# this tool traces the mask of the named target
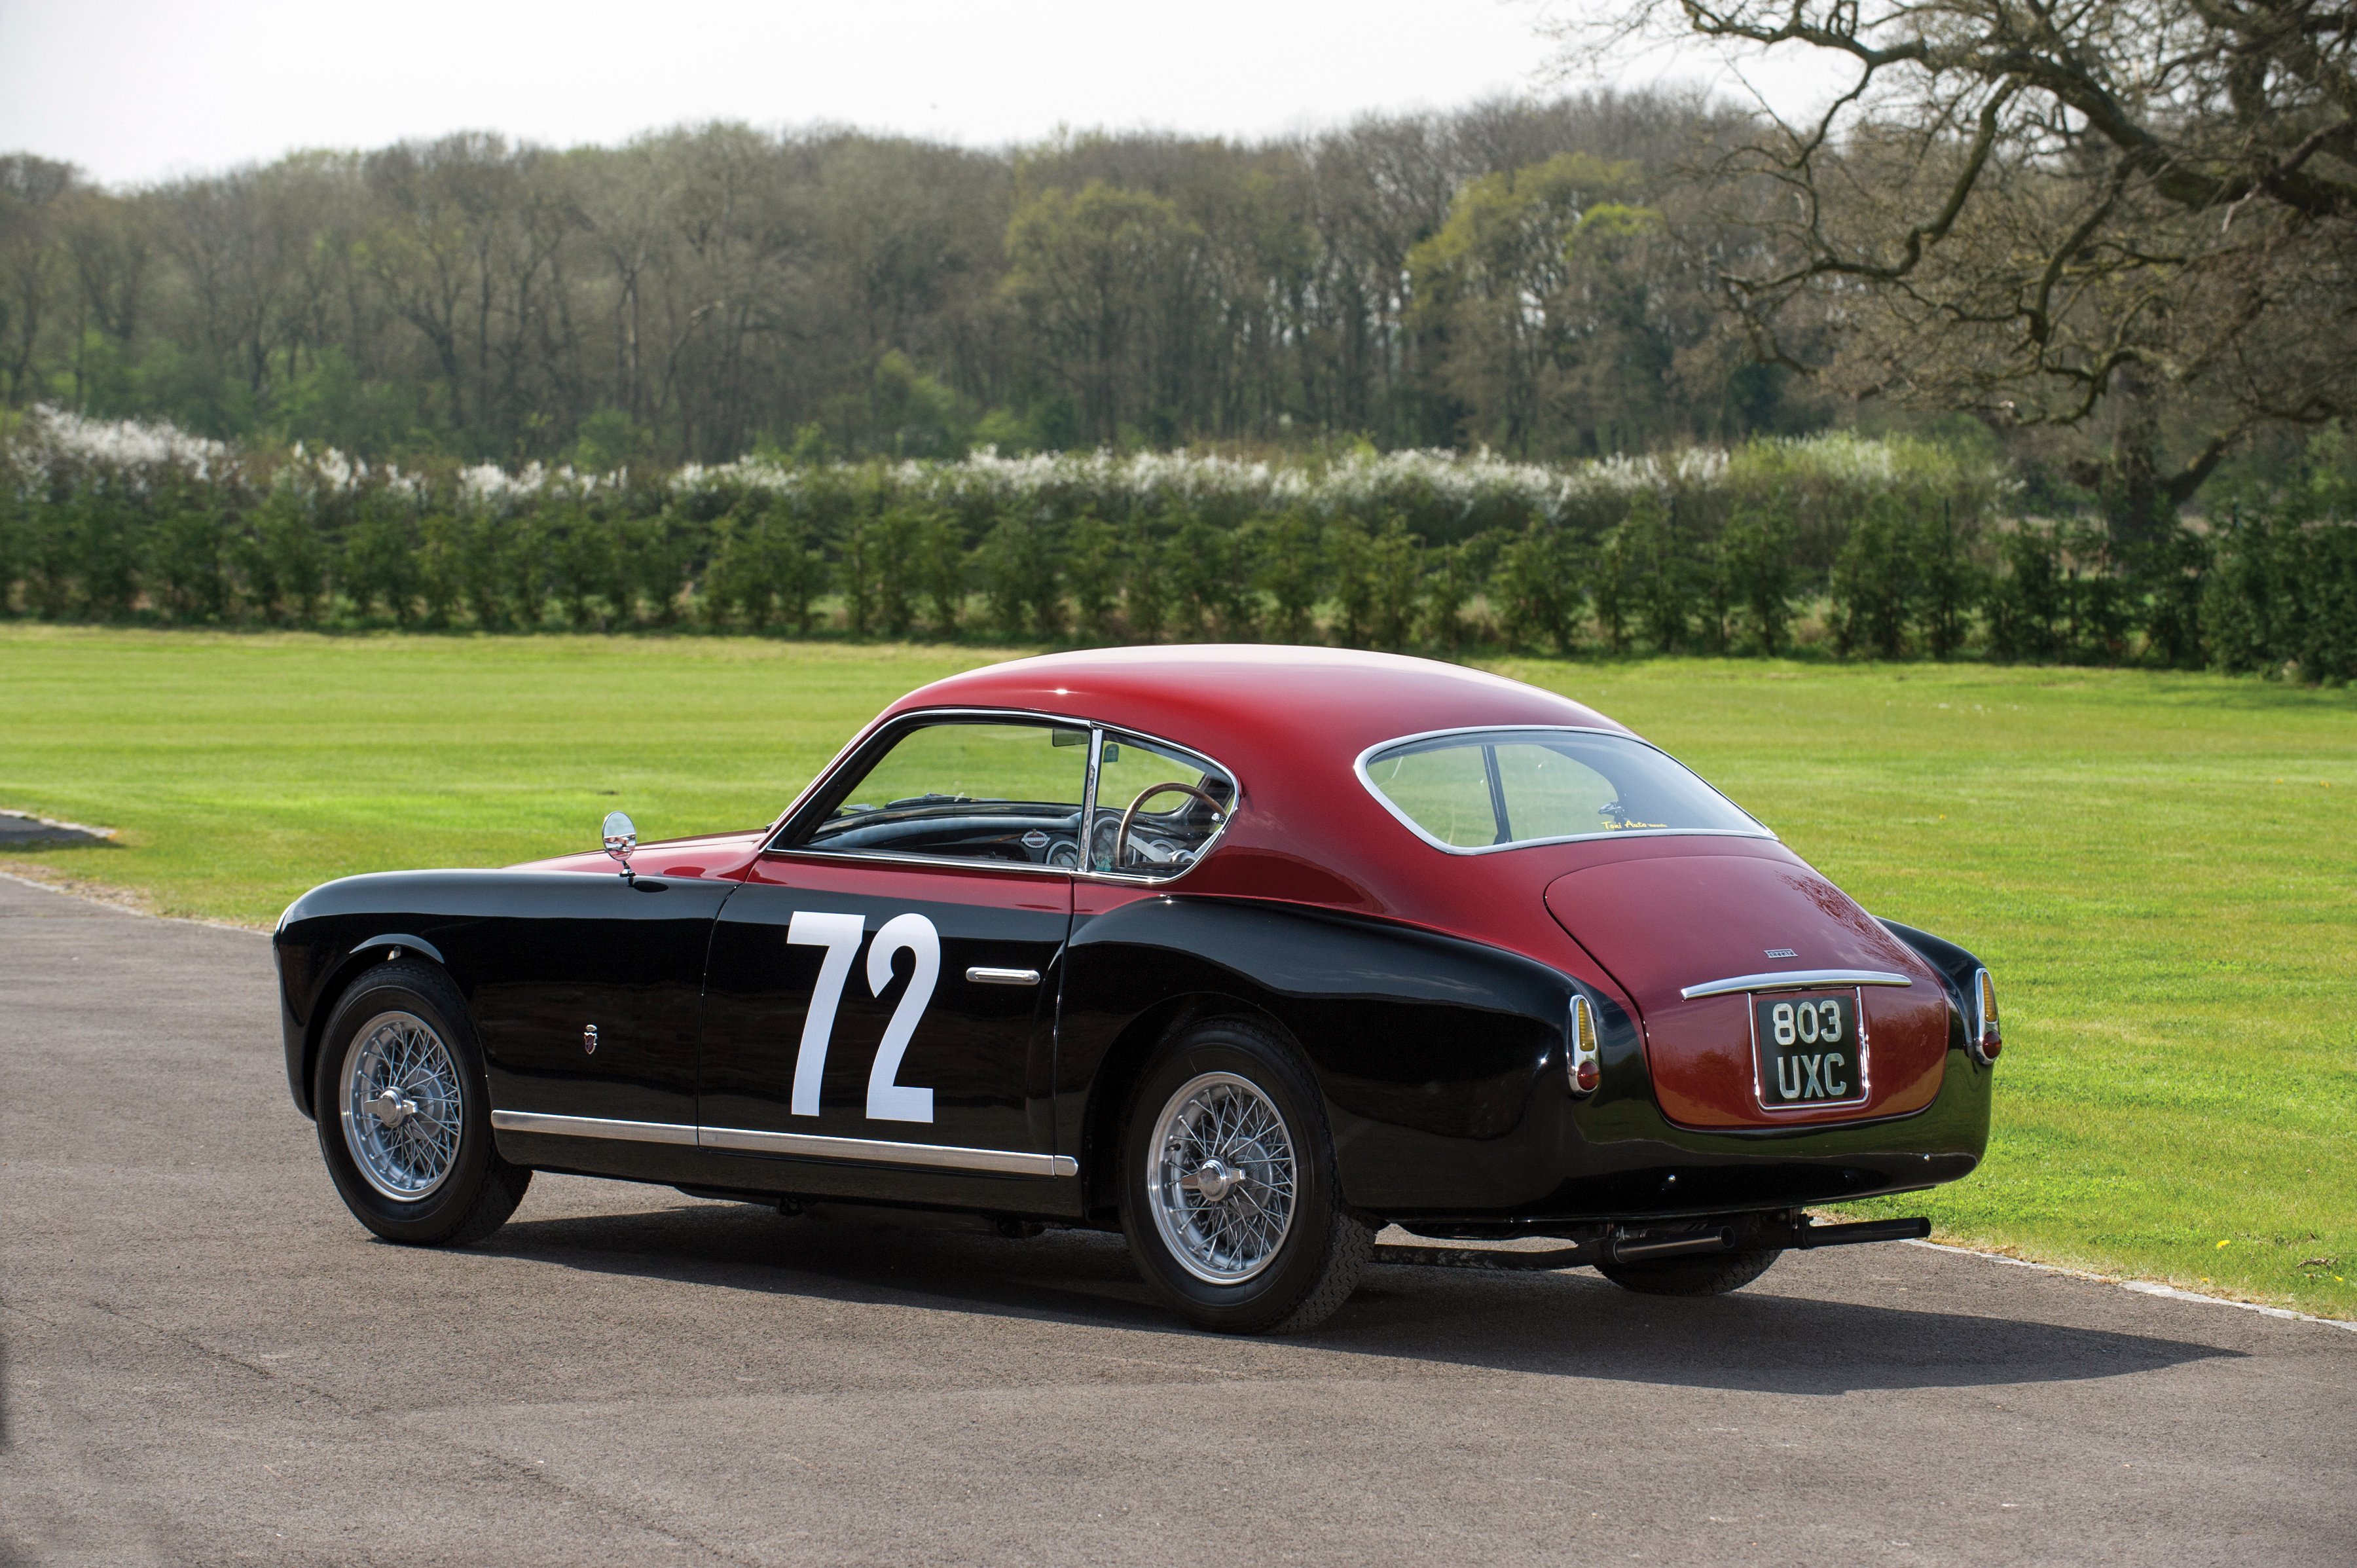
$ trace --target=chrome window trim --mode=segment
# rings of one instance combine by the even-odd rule
[[[1165,875],[1109,870],[1097,872],[1089,865],[1091,845],[1084,840],[1082,864],[1078,874],[1094,882],[1117,886],[1164,886],[1178,881],[1205,862],[1224,837],[1242,807],[1245,790],[1241,778],[1222,762],[1196,748],[1115,725],[1098,724],[1096,751],[1100,751],[1108,733],[1118,743],[1127,739],[1169,749],[1209,765],[1229,779],[1234,793],[1218,825],[1186,867]],[[1092,833],[1096,777],[1092,768],[1091,779],[1091,810],[1085,823]]]
[[[1893,972],[1852,969],[1826,969],[1773,972],[1737,976],[1685,986],[1679,994],[1688,1000],[1740,993],[1870,986],[1906,988],[1914,983],[1909,976]]]
[[[1480,855],[1555,843],[1653,837],[1690,836],[1758,838],[1779,843],[1778,835],[1693,768],[1659,746],[1624,730],[1594,725],[1484,725],[1428,731],[1386,739],[1364,749],[1354,761],[1353,772],[1373,800],[1424,843],[1447,854],[1464,856]],[[1655,751],[1684,770],[1755,826],[1751,829],[1656,828],[1619,830],[1515,840],[1507,843],[1467,846],[1451,845],[1432,835],[1392,801],[1372,779],[1368,767],[1377,754],[1405,746],[1457,736],[1482,735],[1592,734],[1631,742]]]
[[[791,811],[762,844],[761,854],[812,855],[840,863],[878,863],[1023,873],[1066,877],[1081,876],[1118,885],[1159,886],[1178,881],[1202,863],[1224,836],[1244,798],[1243,783],[1232,768],[1194,747],[1102,721],[1035,710],[957,707],[911,710],[896,714],[869,736],[913,720],[1030,723],[1088,731],[1089,736],[1081,816],[1080,866],[1068,868],[1021,862],[979,861],[966,858],[885,852],[842,851],[779,842],[794,824],[795,811]],[[1211,764],[1232,781],[1236,794],[1220,825],[1188,866],[1165,877],[1090,870],[1087,865],[1102,748],[1108,731],[1185,754]],[[854,741],[803,792],[802,800],[817,799],[840,769],[866,748]]]
[[[493,1110],[490,1113],[491,1125],[497,1131],[692,1146],[697,1142],[694,1125],[596,1118],[517,1111]]]
[[[1069,1177],[1078,1174],[1077,1161],[1070,1155],[895,1142],[805,1133],[704,1126],[694,1130],[699,1147],[734,1152],[809,1157],[1016,1176]]]
[[[926,855],[895,852],[828,851],[791,845],[765,849],[762,853],[822,858],[833,863],[869,864],[911,865],[930,869],[948,869],[1069,877],[1074,874],[1070,868],[1023,862],[981,860],[959,857]]]
[[[1092,725],[1091,729],[1079,844],[1080,849],[1075,873],[1087,874],[1092,854],[1092,840],[1096,811],[1095,805],[1104,740],[1104,727],[1100,725]]]

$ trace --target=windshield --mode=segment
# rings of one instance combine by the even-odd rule
[[[1635,738],[1591,730],[1515,729],[1456,733],[1401,742],[1374,751],[1362,761],[1363,777],[1381,800],[1428,841],[1458,852],[1638,832],[1771,834],[1722,795],[1666,754]]]
[[[797,831],[796,847],[828,853],[976,860],[1164,878],[1180,875],[1202,856],[1238,797],[1235,782],[1219,765],[1180,748],[1110,730],[1092,749],[1095,727],[1027,717],[995,718],[958,714],[908,722],[885,740],[872,761],[847,764],[815,823]]]
[[[1078,843],[1088,762],[1088,730],[1038,722],[980,722],[961,718],[910,726],[858,778],[803,840],[807,847],[833,852],[908,854],[1073,867],[1079,861]]]

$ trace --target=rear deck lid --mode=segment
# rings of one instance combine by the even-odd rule
[[[1609,972],[1640,1009],[1649,1068],[1663,1111],[1674,1122],[1695,1128],[1750,1128],[1868,1119],[1918,1111],[1938,1094],[1949,1040],[1949,1004],[1937,974],[1846,895],[1787,852],[1694,854],[1663,839],[1660,852],[1584,868],[1550,883],[1544,897],[1551,915]],[[1795,980],[1814,971],[1896,977],[1904,984]],[[1747,977],[1762,977],[1714,994],[1686,994]]]

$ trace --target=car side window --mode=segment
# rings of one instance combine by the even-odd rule
[[[1448,846],[1467,848],[1500,843],[1499,793],[1494,790],[1483,746],[1467,745],[1400,749],[1370,763],[1368,775],[1383,796],[1429,834]]]
[[[1222,822],[1236,796],[1231,777],[1208,760],[1179,749],[1107,731],[1099,760],[1090,869],[1157,876],[1174,875],[1189,867]],[[1134,803],[1139,807],[1115,863],[1115,843],[1123,816]],[[1157,789],[1167,784],[1187,788]]]
[[[1537,744],[1501,741],[1493,747],[1501,795],[1512,840],[1568,837],[1614,827],[1661,827],[1663,823],[1630,820],[1612,780],[1564,750]]]
[[[982,862],[1077,867],[1089,749],[1087,729],[1043,724],[950,720],[916,725],[903,733],[848,785],[837,789],[834,803],[801,841],[801,847],[845,854],[908,854]]]
[[[1772,835],[1726,798],[1666,755],[1626,735],[1560,727],[1469,732],[1405,739],[1370,754],[1363,766],[1363,778],[1383,800],[1428,840],[1445,849],[1464,851],[1639,832]]]

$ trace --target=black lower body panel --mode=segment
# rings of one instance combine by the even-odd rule
[[[1646,1093],[1577,1102],[1541,1083],[1521,1124],[1495,1138],[1451,1137],[1337,1112],[1336,1137],[1345,1193],[1353,1206],[1427,1234],[1546,1234],[1551,1227],[1781,1209],[1931,1187],[1970,1175],[1985,1155],[1989,1122],[1991,1070],[1952,1050],[1941,1090],[1932,1104],[1910,1115],[1847,1124],[1727,1133],[1697,1132],[1669,1124]]]

